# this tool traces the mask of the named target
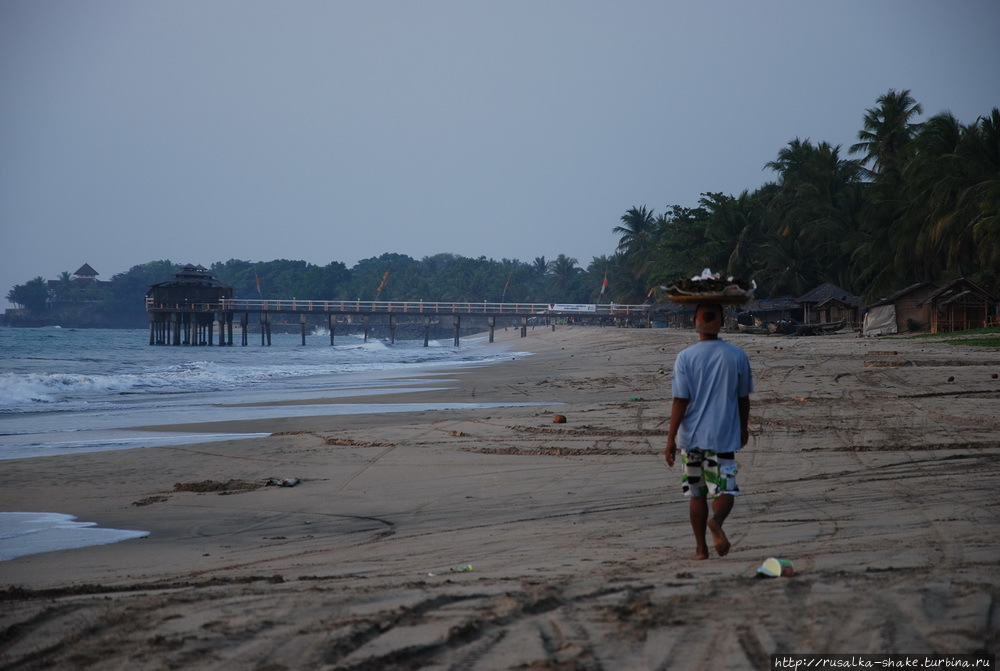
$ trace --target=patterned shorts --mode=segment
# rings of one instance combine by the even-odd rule
[[[723,494],[739,495],[739,488],[736,481],[738,469],[734,452],[718,453],[709,450],[693,449],[689,451],[681,451],[682,481],[682,489],[685,495],[694,498],[703,498],[708,496],[714,499]]]

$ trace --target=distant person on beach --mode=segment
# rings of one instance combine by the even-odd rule
[[[730,543],[722,526],[732,509],[738,493],[736,454],[748,441],[749,395],[753,390],[752,374],[748,358],[743,349],[719,339],[718,335],[723,323],[723,309],[721,305],[701,304],[696,307],[694,324],[700,340],[678,354],[673,372],[672,389],[673,400],[665,456],[668,466],[673,467],[679,449],[681,453],[683,493],[689,497],[690,520],[696,541],[696,560],[709,559],[706,531],[711,531],[714,548],[720,557],[729,553]],[[708,497],[713,499],[709,518]]]

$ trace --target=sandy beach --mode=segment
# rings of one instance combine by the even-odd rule
[[[663,458],[674,356],[696,338],[692,330],[562,327],[497,333],[498,344],[536,353],[516,361],[450,372],[438,390],[365,396],[365,403],[469,402],[539,404],[528,406],[382,414],[299,417],[197,426],[198,431],[270,433],[254,439],[5,461],[0,510],[68,513],[109,528],[148,530],[148,538],[0,561],[0,667],[7,669],[575,669],[765,669],[772,654],[990,653],[1000,648],[1000,378],[1000,351],[921,338],[794,337],[723,334],[748,352],[755,375],[750,442],[739,455],[741,496],[726,526],[733,549],[727,557],[692,562],[693,543],[677,468],[668,470]],[[768,556],[792,559],[795,576],[759,578],[756,569]],[[265,484],[287,477],[300,480],[292,488]]]

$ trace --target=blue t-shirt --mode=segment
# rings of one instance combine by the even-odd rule
[[[738,398],[749,396],[753,389],[753,381],[748,357],[742,349],[720,339],[712,339],[698,342],[680,352],[677,357],[673,374],[672,391],[674,397],[689,399],[688,405],[676,437],[677,447],[682,450],[702,449],[725,453],[739,451],[741,444]]]

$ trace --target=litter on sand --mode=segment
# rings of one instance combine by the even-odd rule
[[[757,569],[757,574],[769,577],[787,577],[794,574],[794,568],[791,560],[787,559],[781,559],[772,557],[765,560],[763,564]]]
[[[453,567],[448,569],[448,573],[466,573],[473,572],[473,568],[471,564],[461,567]],[[427,575],[433,577],[438,575],[433,572],[428,572]]]
[[[268,479],[266,485],[271,486],[292,487],[300,483],[300,480],[297,478],[275,478],[273,477]]]

